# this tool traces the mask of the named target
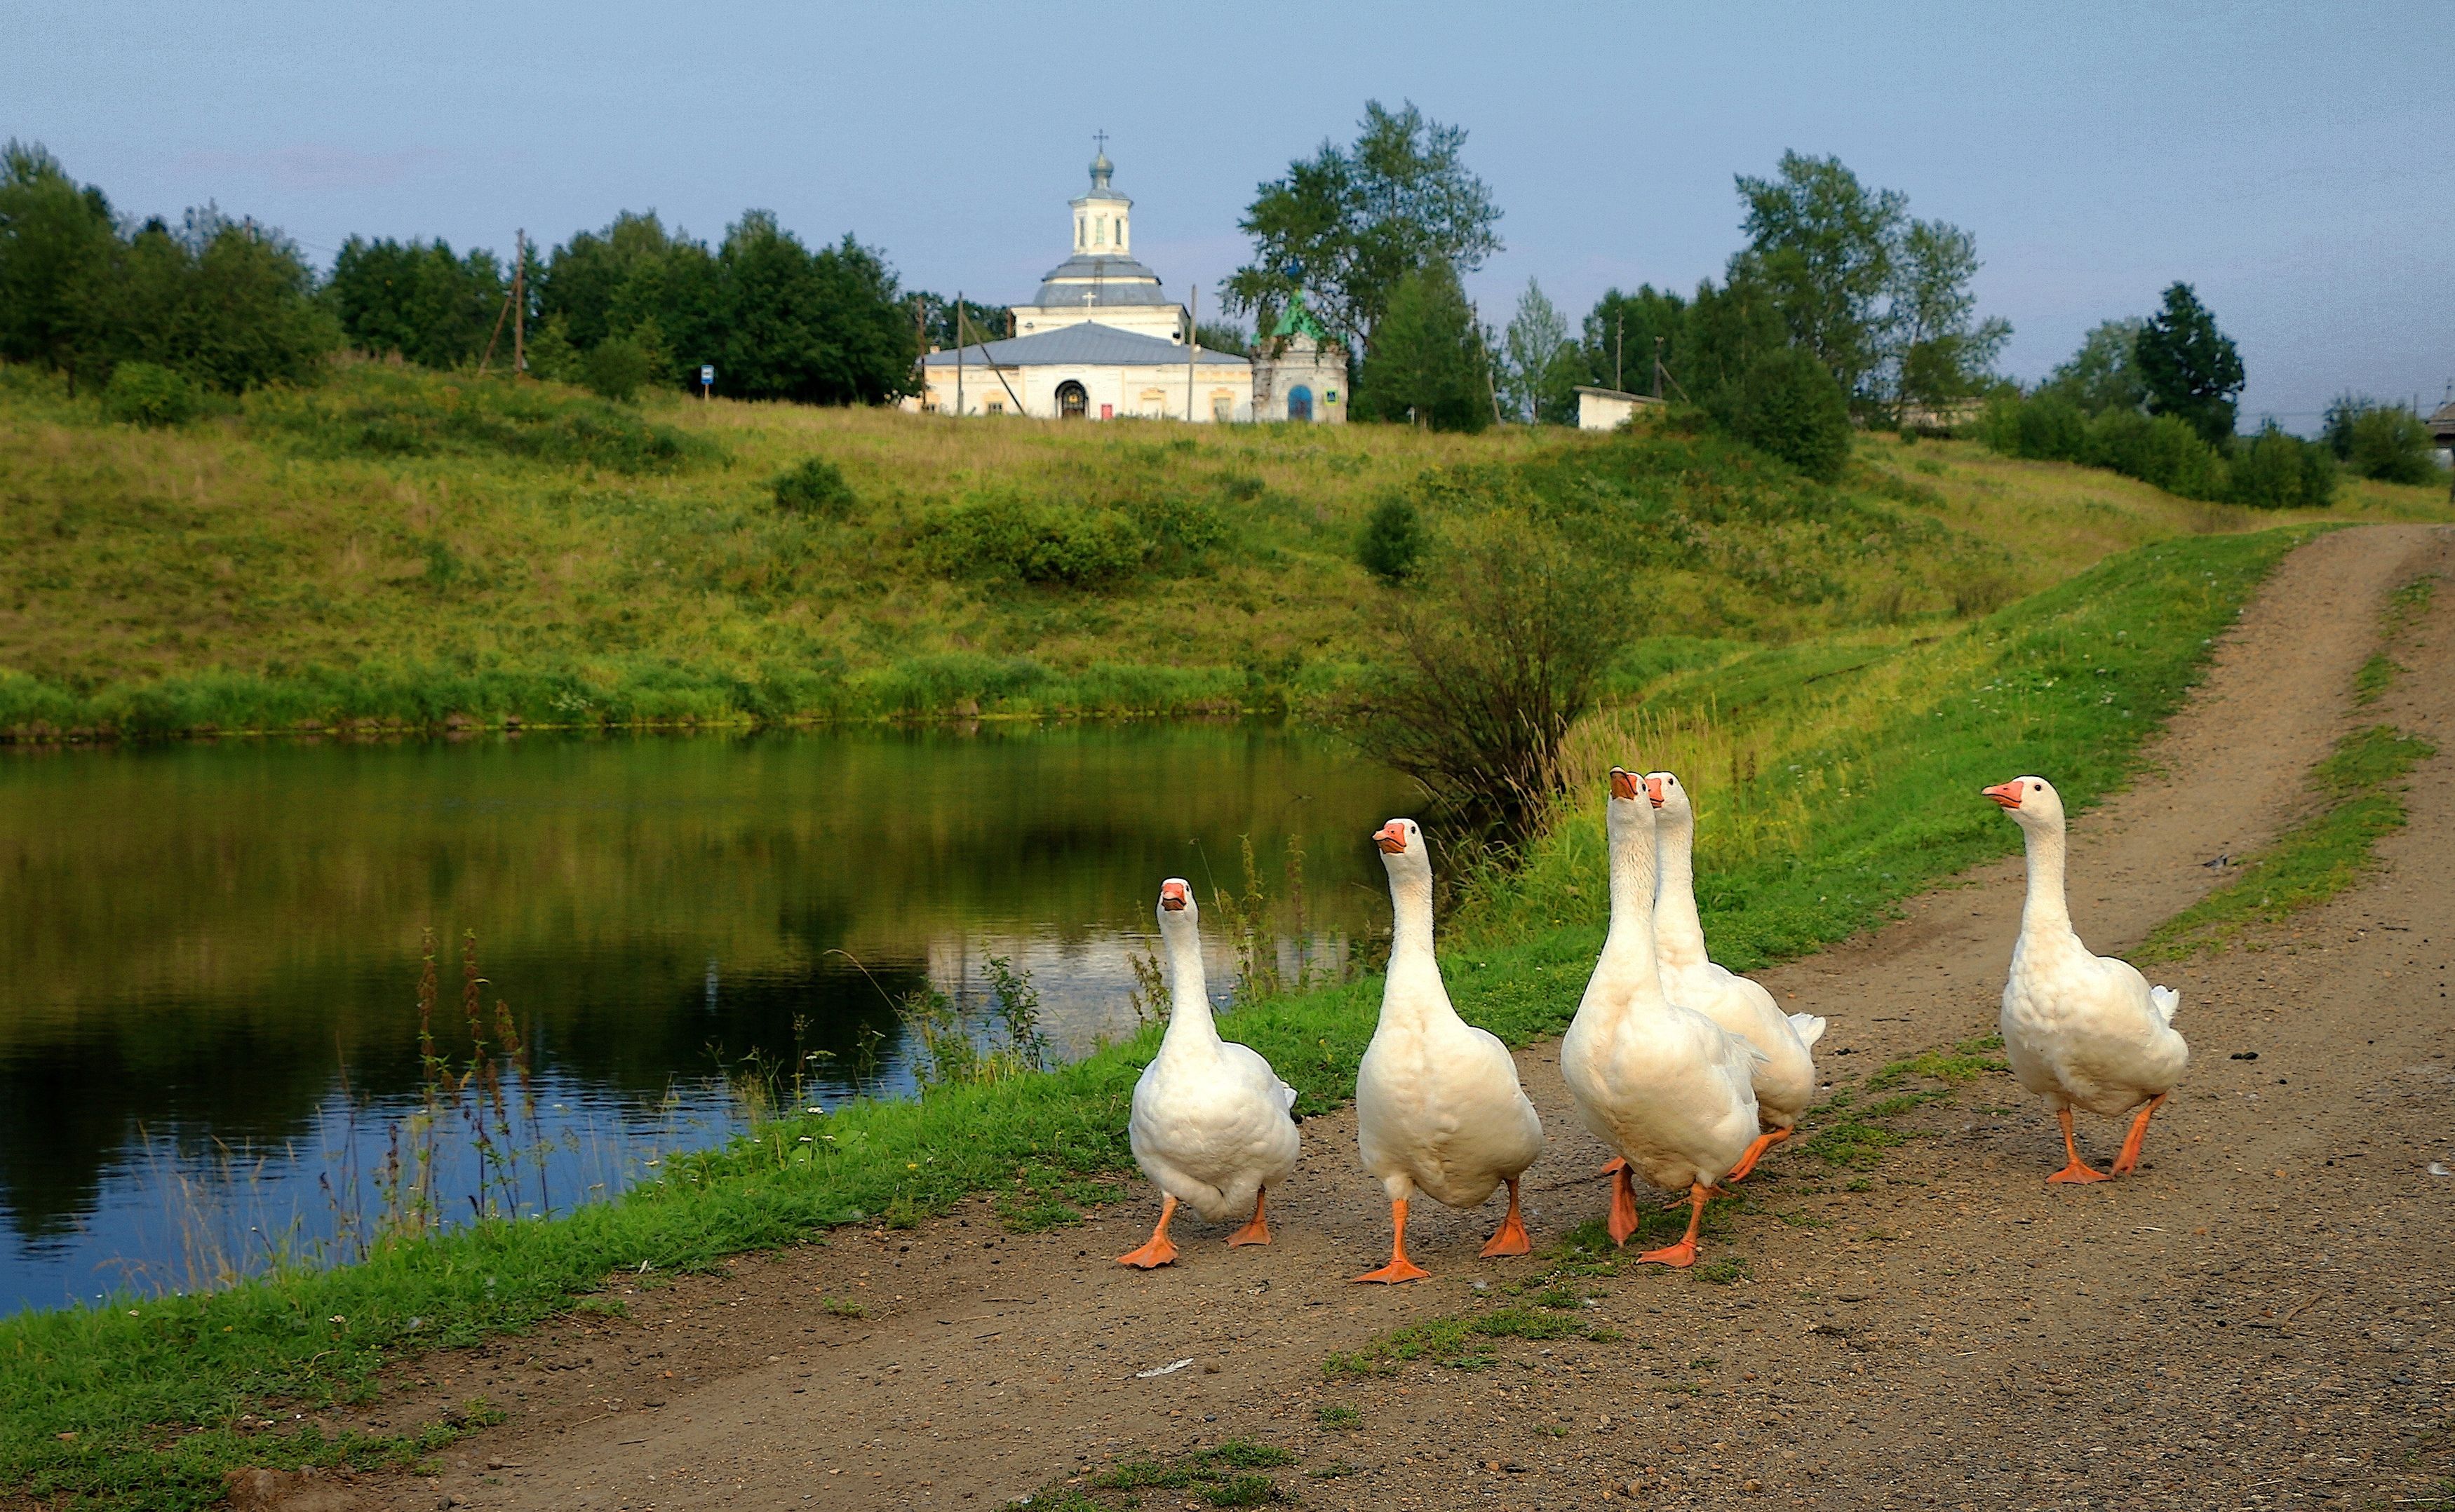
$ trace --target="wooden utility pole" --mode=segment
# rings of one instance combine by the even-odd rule
[[[955,413],[959,416],[964,414],[964,297],[960,289],[955,302],[957,348],[957,379]]]
[[[516,255],[513,285],[513,327],[515,341],[515,354],[514,371],[516,379],[525,373],[524,337],[525,299],[524,294],[525,233],[522,228],[516,232]]]
[[[1624,346],[1625,325],[1624,311],[1615,312],[1614,375],[1613,390],[1624,393]]]
[[[1195,417],[1195,359],[1198,347],[1198,285],[1188,285],[1188,322],[1190,327],[1187,343],[1187,402],[1186,417],[1189,425]]]
[[[1652,394],[1658,401],[1662,396],[1662,381],[1664,369],[1661,357],[1661,353],[1665,338],[1657,334],[1654,339],[1654,371],[1653,374]]]
[[[1479,305],[1471,303],[1470,310],[1478,350],[1486,369],[1487,386],[1495,424],[1506,424],[1496,394],[1496,381],[1491,351],[1484,339],[1484,328],[1480,325]]]

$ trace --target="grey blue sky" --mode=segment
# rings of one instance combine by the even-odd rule
[[[2005,370],[2034,379],[2102,317],[2148,312],[2167,281],[2191,280],[2245,352],[2245,409],[2306,430],[2339,389],[2437,403],[2455,363],[2455,6],[1473,6],[656,5],[624,0],[415,4],[0,0],[0,134],[41,140],[129,212],[172,212],[207,199],[281,226],[324,261],[347,234],[433,235],[507,250],[517,227],[550,243],[634,207],[713,239],[746,207],[769,208],[811,242],[851,232],[883,251],[909,285],[1009,303],[1061,257],[1095,128],[1108,131],[1119,188],[1137,198],[1136,250],[1176,292],[1190,278],[1209,293],[1245,250],[1234,223],[1257,184],[1353,125],[1366,99],[1407,100],[1471,131],[1467,155],[1504,207],[1506,251],[1471,282],[1489,317],[1501,317],[1531,275],[1574,316],[1611,284],[1685,287],[1718,272],[1737,239],[1734,173],[1767,171],[1784,149],[1838,155],[1871,184],[1905,191],[1915,213],[1961,223],[1978,237],[1981,308],[2015,324]]]

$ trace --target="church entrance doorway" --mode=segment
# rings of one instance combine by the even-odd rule
[[[1292,422],[1309,422],[1312,418],[1312,396],[1309,387],[1298,385],[1289,390],[1288,397],[1288,417]]]
[[[1066,419],[1080,419],[1085,416],[1087,406],[1087,393],[1080,382],[1068,380],[1058,386],[1056,393],[1061,417]]]

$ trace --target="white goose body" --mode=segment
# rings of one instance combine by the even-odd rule
[[[1482,1204],[1504,1181],[1512,1187],[1511,1214],[1486,1254],[1525,1253],[1515,1202],[1516,1179],[1540,1157],[1545,1143],[1539,1119],[1519,1082],[1508,1047],[1488,1031],[1467,1024],[1454,1011],[1440,976],[1432,946],[1431,872],[1421,830],[1410,820],[1393,820],[1375,836],[1390,876],[1394,914],[1392,945],[1378,1024],[1359,1067],[1356,1098],[1359,1148],[1364,1167],[1381,1181],[1392,1205],[1396,1232],[1392,1266],[1367,1279],[1407,1280],[1422,1274],[1404,1259],[1404,1204],[1417,1189],[1454,1208]]]
[[[1239,1240],[1268,1242],[1261,1209],[1264,1191],[1288,1178],[1299,1158],[1300,1137],[1289,1113],[1297,1095],[1254,1049],[1220,1038],[1209,1002],[1198,932],[1198,908],[1182,878],[1164,882],[1158,917],[1169,965],[1169,1019],[1160,1049],[1136,1082],[1128,1126],[1129,1142],[1138,1164],[1170,1200],[1167,1213],[1180,1200],[1214,1221],[1252,1212],[1252,1223]],[[1151,1247],[1158,1264],[1173,1257],[1165,1213]]]
[[[1630,774],[1615,770],[1608,814],[1612,911],[1608,939],[1562,1045],[1561,1067],[1584,1122],[1653,1185],[1674,1191],[1711,1188],[1736,1165],[1759,1132],[1754,1076],[1758,1056],[1746,1041],[1700,1013],[1669,1000],[1662,990],[1654,916],[1656,869],[1654,813]]]
[[[1761,1121],[1769,1128],[1790,1130],[1813,1101],[1817,1086],[1812,1050],[1827,1027],[1823,1018],[1806,1014],[1783,1015],[1768,989],[1714,962],[1708,957],[1694,891],[1694,809],[1685,788],[1671,772],[1654,772],[1644,779],[1656,813],[1659,868],[1654,921],[1655,942],[1664,992],[1670,1000],[1701,1013],[1728,1032],[1742,1037],[1761,1054],[1752,1079]]]
[[[2060,797],[2044,779],[2027,776],[1985,791],[2021,825],[2025,840],[2027,888],[2020,929],[2012,956],[1998,1020],[2009,1068],[2019,1084],[2054,1107],[2069,1139],[2071,1108],[2117,1118],[2145,1104],[2114,1168],[2120,1175],[2134,1166],[2150,1112],[2181,1080],[2190,1058],[2186,1041],[2171,1025],[2181,996],[2170,988],[2152,984],[2128,962],[2090,953],[2071,926],[2065,890],[2066,831]],[[2074,1146],[2062,1179],[2095,1179],[2081,1162]]]

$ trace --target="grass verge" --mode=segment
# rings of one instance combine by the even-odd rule
[[[275,1275],[213,1295],[134,1300],[0,1320],[0,1492],[148,1509],[210,1503],[231,1467],[402,1463],[434,1447],[428,1441],[249,1431],[254,1413],[364,1398],[385,1367],[417,1352],[535,1325],[599,1289],[613,1271],[646,1277],[710,1266],[731,1253],[816,1241],[839,1224],[919,1220],[975,1192],[1029,1186],[1053,1204],[1068,1186],[1130,1170],[1124,1122],[1134,1079],[1157,1044],[1156,1030],[1058,1071],[775,1123],[726,1150],[671,1160],[659,1182],[558,1220],[486,1223],[333,1272]],[[1907,896],[2019,840],[1976,789],[2019,771],[2050,773],[2075,808],[2096,801],[2133,769],[2140,745],[2186,695],[2215,637],[2302,532],[2177,539],[2131,553],[1950,635],[1898,644],[1849,671],[1770,691],[1747,724],[1707,728],[1751,757],[1701,822],[1708,856],[1732,857],[1706,873],[1706,927],[1736,966],[1801,953],[1879,922]],[[1472,927],[1449,931],[1444,966],[1464,1014],[1514,1044],[1560,1031],[1572,1016],[1602,934],[1604,867],[1598,823],[1572,813],[1530,857],[1528,871],[1464,913]],[[1314,1113],[1345,1101],[1377,1011],[1377,979],[1243,1007],[1231,1032],[1266,1054]],[[1673,742],[1621,717],[1591,745],[1596,756],[1654,765]],[[1648,693],[1667,709],[1714,709],[1714,668],[1687,668]],[[1754,678],[1768,669],[1754,658],[1724,669]]]

